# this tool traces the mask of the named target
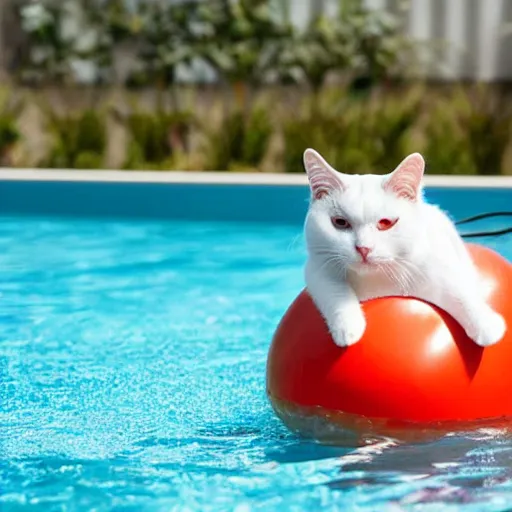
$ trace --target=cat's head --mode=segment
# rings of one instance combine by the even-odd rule
[[[421,211],[418,207],[423,200],[421,185],[425,164],[421,155],[417,153],[412,154],[403,160],[392,173],[385,175],[348,175],[337,172],[315,150],[309,149],[304,154],[304,163],[310,184],[311,202],[306,222],[305,233],[309,252],[332,259],[336,264],[362,272],[377,268],[379,264],[386,264],[406,259],[414,249],[415,242],[421,234]]]

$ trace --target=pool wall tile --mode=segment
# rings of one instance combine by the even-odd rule
[[[293,223],[302,223],[307,209],[309,195],[307,186],[295,185],[202,184],[194,183],[140,183],[128,182],[0,180],[0,214],[7,215],[69,216],[86,217],[177,219],[199,221],[244,221]],[[481,212],[512,209],[512,188],[438,187],[428,187],[426,191],[427,200],[439,205],[456,218]]]

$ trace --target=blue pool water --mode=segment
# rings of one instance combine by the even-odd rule
[[[512,443],[501,433],[487,429],[468,435],[455,433],[432,443],[401,445],[392,442],[358,449],[323,446],[293,437],[274,416],[265,396],[265,362],[271,335],[284,310],[302,287],[303,242],[300,227],[252,224],[62,220],[3,217],[0,226],[0,510],[28,510],[267,511],[355,510],[360,511],[440,510],[510,510],[512,502]],[[512,237],[485,241],[512,258]]]

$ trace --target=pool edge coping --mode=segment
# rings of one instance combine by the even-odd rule
[[[279,186],[307,186],[307,178],[305,174],[266,173],[248,173],[201,171],[134,171],[112,170],[37,169],[23,168],[0,168],[0,181],[27,181],[84,182],[184,184],[200,185],[204,184],[221,185],[256,185]],[[441,175],[425,175],[424,182],[427,187],[455,188],[512,188],[512,176],[463,176]]]

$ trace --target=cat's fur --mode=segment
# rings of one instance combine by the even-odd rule
[[[505,320],[486,303],[486,292],[463,241],[448,216],[435,206],[423,201],[421,185],[425,165],[422,156],[417,153],[410,155],[392,173],[385,175],[347,175],[336,172],[315,150],[307,149],[304,155],[304,163],[310,183],[311,201],[305,224],[305,235],[308,253],[305,275],[307,290],[327,323],[334,342],[340,346],[350,346],[361,339],[367,324],[359,301],[386,296],[411,296],[433,303],[451,314],[463,327],[470,338],[480,346],[492,345],[503,337],[506,327]],[[342,225],[336,228],[334,221]]]

